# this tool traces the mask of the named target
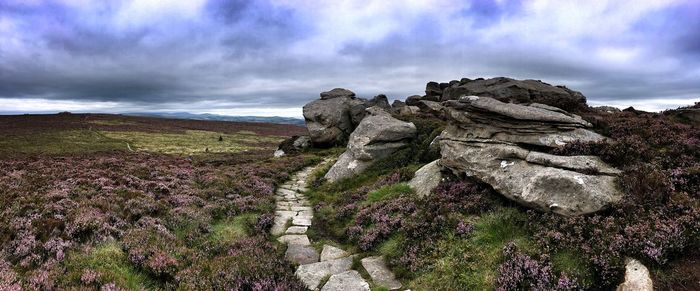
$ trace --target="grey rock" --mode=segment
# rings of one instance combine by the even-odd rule
[[[648,270],[642,263],[637,260],[628,258],[626,261],[625,272],[625,281],[618,286],[616,290],[619,291],[654,291],[653,282],[651,278]]]
[[[616,177],[611,174],[618,172],[606,165],[596,157],[588,156],[565,157],[530,151],[514,145],[484,142],[465,142],[446,139],[441,139],[441,164],[449,168],[457,175],[463,174],[474,177],[490,185],[497,191],[506,197],[526,206],[546,212],[550,211],[567,216],[580,215],[599,211],[620,200],[622,195],[616,184]]]
[[[451,122],[446,131],[454,139],[464,140],[477,139],[492,139],[507,142],[528,144],[538,146],[554,147],[561,146],[574,141],[591,142],[604,141],[604,137],[585,128],[591,126],[588,122],[575,115],[537,107],[501,102],[492,98],[486,97],[468,96],[456,101],[444,102],[445,108],[445,115]]]
[[[379,94],[365,103],[367,108],[376,106],[386,111],[387,111],[391,110],[392,106],[389,104],[387,96],[383,94]]]
[[[467,175],[487,183],[504,196],[523,205],[543,211],[551,211],[562,215],[573,216],[595,212],[606,208],[620,200],[622,195],[616,183],[619,170],[609,166],[594,156],[558,156],[526,149],[525,145],[554,148],[575,141],[583,142],[602,141],[604,137],[585,128],[592,125],[580,117],[549,105],[535,103],[528,105],[505,103],[489,97],[464,96],[457,100],[444,102],[446,116],[450,123],[440,136],[441,165],[448,168],[458,176]]]
[[[307,232],[308,228],[307,226],[291,226],[284,232],[287,234],[304,234]]]
[[[317,251],[312,247],[307,245],[295,244],[289,244],[285,254],[285,258],[290,261],[297,264],[307,264],[314,263],[319,261],[319,255]]]
[[[349,253],[348,253],[341,249],[333,246],[328,245],[324,245],[320,256],[320,260],[323,261],[333,260],[336,259],[349,256]]]
[[[407,145],[408,141],[416,136],[416,127],[412,123],[404,122],[393,117],[388,112],[376,107],[371,107],[366,110],[371,115],[364,119],[351,135],[348,143],[346,152],[341,155],[338,160],[331,168],[325,176],[328,181],[333,182],[353,176],[363,171],[376,160],[385,158],[399,149]]]
[[[443,118],[443,115],[444,107],[438,102],[426,100],[422,100],[417,103],[417,106],[420,110],[422,112],[435,117],[442,118]]]
[[[422,100],[422,96],[418,95],[413,95],[406,98],[405,104],[409,106],[415,106]]]
[[[323,146],[343,145],[354,128],[352,121],[351,110],[354,106],[363,104],[363,101],[347,95],[332,95],[335,97],[312,101],[303,107],[303,113],[310,138],[314,145]]]
[[[432,190],[436,188],[442,179],[442,167],[438,164],[439,160],[436,160],[432,162],[425,165],[415,172],[414,177],[410,180],[408,184],[411,188],[415,190],[418,196],[423,197],[431,194]]]
[[[311,140],[309,136],[303,135],[305,136],[293,136],[281,142],[276,152],[275,153],[275,157],[278,157],[278,152],[280,152],[279,156],[283,156],[286,154],[292,154],[297,153],[311,146]]]
[[[610,106],[598,106],[592,108],[600,112],[609,113],[618,113],[623,112],[618,108]]]
[[[326,100],[334,98],[343,97],[355,97],[355,93],[347,89],[341,88],[335,88],[329,91],[320,93],[320,96],[322,100]]]
[[[296,276],[311,290],[318,288],[321,281],[325,276],[342,273],[351,269],[353,260],[353,256],[343,258],[334,260],[325,261],[309,264],[300,265],[295,272]]]
[[[283,150],[279,149],[277,149],[273,154],[274,158],[275,156],[276,158],[285,156],[285,152]]]
[[[562,86],[555,86],[536,80],[518,80],[501,77],[500,78],[468,80],[464,79],[457,84],[444,89],[441,101],[452,100],[456,100],[465,95],[475,95],[495,98],[503,102],[524,103],[538,103],[556,106],[563,106],[565,111],[573,109],[586,104],[586,98],[580,92],[574,91]]]
[[[369,285],[361,276],[357,271],[352,270],[336,274],[331,276],[328,281],[323,287],[320,291],[369,291],[370,289]]]
[[[292,224],[296,226],[311,226],[312,222],[312,218],[309,216],[296,216],[292,218]]]
[[[395,278],[394,274],[387,268],[383,258],[384,257],[376,256],[374,257],[369,257],[361,259],[361,263],[365,270],[368,272],[374,283],[390,290],[397,290],[401,288],[402,284],[397,280]]]
[[[310,242],[307,236],[308,235],[284,235],[278,238],[278,242],[285,243],[290,245],[294,244],[303,245],[310,245]]]
[[[446,86],[442,86],[436,82],[429,82],[426,84],[425,95],[426,93],[424,100],[437,101],[439,101],[443,93],[443,89],[447,87]]]

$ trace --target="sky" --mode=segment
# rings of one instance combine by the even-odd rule
[[[303,104],[318,98],[320,92],[337,87],[349,88],[363,98],[385,93],[392,100],[423,93],[428,81],[446,82],[452,79],[505,76],[520,79],[537,79],[583,92],[590,105],[630,106],[651,112],[700,102],[700,1],[652,0],[545,0],[523,1],[501,0],[390,0],[368,1],[336,0],[186,0],[0,0],[0,114],[68,111],[121,113],[143,111],[208,113],[233,115],[283,116],[300,117]]]

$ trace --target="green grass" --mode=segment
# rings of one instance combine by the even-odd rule
[[[209,131],[193,130],[189,130],[184,133],[157,133],[126,131],[107,131],[101,132],[106,136],[111,138],[128,142],[131,148],[136,151],[145,151],[172,154],[191,155],[209,153],[231,153],[257,149],[256,144],[265,143],[275,143],[280,142],[283,138],[270,136],[264,136],[248,133],[224,134]],[[219,137],[223,138],[219,142]]]
[[[475,231],[469,238],[462,238],[453,233],[448,233],[438,243],[437,253],[432,254],[435,263],[433,268],[426,272],[419,275],[408,284],[411,289],[422,290],[494,290],[498,267],[503,261],[502,249],[509,242],[515,242],[519,249],[527,253],[534,252],[532,243],[527,232],[522,225],[526,219],[525,214],[514,208],[503,208],[475,219]]]
[[[216,223],[212,225],[212,230],[207,239],[219,245],[227,243],[249,236],[250,227],[255,221],[258,215],[251,213],[247,213],[230,218]]]
[[[554,254],[551,259],[554,271],[558,273],[564,272],[570,277],[574,279],[585,288],[591,286],[594,282],[594,276],[590,267],[579,253],[574,250],[563,250]]]
[[[105,283],[109,283],[113,282],[118,286],[130,290],[139,290],[143,288],[152,289],[157,287],[156,283],[150,280],[147,275],[140,272],[130,264],[126,255],[119,245],[114,242],[96,246],[86,253],[82,253],[76,251],[69,254],[65,262],[67,276],[65,277],[74,284],[80,284],[80,278],[84,270],[90,269],[100,273],[100,282]]]
[[[46,133],[41,133],[13,136],[4,136],[0,141],[0,153],[9,154],[62,154],[85,153],[119,150],[127,150],[125,142],[111,137],[106,136],[99,132],[90,130],[71,130]]]
[[[379,201],[392,199],[397,198],[402,195],[407,195],[413,193],[413,191],[409,185],[405,183],[399,183],[397,184],[389,185],[368,193],[367,198],[365,201],[367,203],[374,203]]]

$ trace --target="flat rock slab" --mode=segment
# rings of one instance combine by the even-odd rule
[[[369,274],[375,284],[386,288],[390,290],[397,290],[401,288],[402,284],[397,280],[395,278],[394,274],[387,268],[385,263],[383,257],[379,256],[373,257],[368,257],[361,260],[362,265]]]
[[[288,260],[297,264],[307,264],[314,263],[319,261],[319,255],[317,251],[312,247],[307,245],[293,244],[289,244],[289,245],[286,251],[285,256]]]
[[[333,246],[328,245],[324,245],[320,257],[321,261],[325,261],[337,259],[341,258],[346,257],[350,254],[341,249]]]
[[[322,279],[327,276],[341,273],[350,270],[352,266],[353,258],[352,256],[344,258],[302,265],[299,266],[295,273],[298,278],[311,290],[318,288]]]
[[[293,219],[292,224],[296,226],[311,226],[311,217],[305,216],[294,216]]]
[[[288,234],[305,234],[308,229],[308,227],[304,226],[292,226],[288,228],[285,233]]]
[[[370,289],[369,285],[361,276],[358,272],[354,270],[343,272],[338,274],[332,275],[328,281],[323,287],[320,291],[369,291]]]
[[[294,244],[303,245],[310,245],[310,242],[307,236],[308,235],[284,235],[280,237],[279,236],[278,241],[282,243],[286,243],[290,245]]]

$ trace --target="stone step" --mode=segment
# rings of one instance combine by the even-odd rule
[[[326,261],[345,257],[349,256],[349,253],[339,248],[329,245],[324,245],[320,256],[320,260],[322,261]]]
[[[320,291],[369,291],[370,289],[369,285],[361,276],[356,270],[351,270],[340,273],[331,276],[328,281],[323,287]]]
[[[287,235],[280,236],[278,239],[279,242],[288,244],[309,245],[310,245],[310,242],[307,236],[308,235],[299,235],[285,234]]]
[[[396,290],[401,289],[402,285],[399,281],[395,279],[395,275],[387,268],[383,257],[379,256],[375,256],[361,259],[361,264],[369,274],[375,284],[390,290]]]
[[[287,234],[305,234],[308,229],[308,227],[304,226],[291,226],[284,232]]]
[[[288,260],[297,264],[307,264],[314,263],[319,261],[319,255],[317,251],[312,247],[307,245],[293,244],[289,244],[285,254],[285,256]]]
[[[296,275],[309,289],[314,290],[319,287],[321,280],[327,276],[341,273],[351,269],[353,260],[353,256],[348,256],[348,257],[332,260],[308,264],[300,265],[295,273]]]

